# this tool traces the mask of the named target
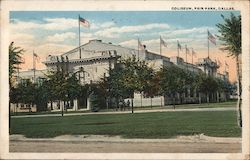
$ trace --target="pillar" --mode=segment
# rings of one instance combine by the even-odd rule
[[[74,111],[78,110],[78,100],[76,99],[74,100],[73,101],[74,106],[73,104],[73,110],[76,110]]]
[[[90,98],[87,98],[87,110],[90,110],[91,109]]]

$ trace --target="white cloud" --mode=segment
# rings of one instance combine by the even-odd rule
[[[46,40],[46,41],[51,42],[62,42],[68,39],[72,39],[76,38],[76,33],[71,32],[68,32],[60,34],[57,33],[51,36],[48,36]]]
[[[16,42],[14,43],[23,44],[27,44],[27,43],[29,44],[33,42],[34,40],[34,35],[23,33],[14,33],[10,35],[10,40]]]
[[[50,30],[66,30],[71,28],[78,27],[78,21],[77,19],[65,18],[45,18],[47,19],[43,19],[48,23],[45,23],[43,27],[45,28],[43,29]]]
[[[15,23],[11,23],[10,26],[11,31],[16,31],[14,32],[19,31],[28,30],[38,28],[42,27],[40,26],[42,25],[36,22],[32,22],[26,21],[15,20]]]
[[[138,44],[138,40],[132,39],[133,40],[124,41],[120,43],[119,44],[119,45],[127,47],[133,47],[133,48],[137,46]]]
[[[167,37],[194,37],[192,38],[200,37],[207,34],[207,30],[209,29],[210,31],[214,31],[215,29],[211,27],[207,27],[203,26],[205,27],[199,27],[180,29],[171,30],[158,33],[156,34],[161,35]]]
[[[116,25],[115,24],[114,22],[105,22],[101,24],[100,27],[103,28],[108,28]]]
[[[147,48],[150,49],[154,48],[158,48],[160,40],[158,39],[151,39],[149,40],[144,40],[146,41],[141,40],[141,42],[144,46],[145,44]],[[132,39],[130,40],[121,42],[120,44],[119,42],[119,45],[132,48],[137,48],[138,46],[138,40],[134,39]]]
[[[99,36],[110,38],[115,38],[119,37],[121,33],[139,32],[142,32],[147,30],[156,29],[168,29],[169,27],[169,25],[168,24],[154,23],[152,24],[141,25],[131,26],[114,27],[113,27],[98,31],[95,33],[98,37]]]
[[[44,56],[48,56],[49,54],[54,55],[56,55],[64,53],[76,47],[76,46],[69,45],[63,44],[47,43],[43,44],[42,44],[36,47],[36,49],[38,53],[42,53]]]
[[[115,23],[111,21],[107,21],[107,22],[100,23],[90,22],[90,29],[100,29],[103,28],[101,29],[105,28],[109,28],[115,26]]]
[[[158,39],[150,39],[152,40],[147,40],[142,42],[143,44],[150,45],[156,45],[156,43],[159,47],[160,40]]]
[[[81,44],[84,44],[89,42],[89,40],[98,39],[95,37],[94,36],[92,33],[84,33],[82,34],[81,35]]]
[[[15,19],[15,23],[11,23],[11,30],[16,31],[21,31],[33,29],[37,29],[52,30],[66,30],[71,28],[78,27],[78,21],[77,19],[65,18],[45,18],[43,24],[42,22],[34,21],[21,21],[17,19]]]
[[[77,28],[78,26],[78,19],[66,18],[44,18],[43,20],[46,22],[30,21],[21,21],[17,19],[13,19],[15,23],[11,23],[11,30],[14,31],[21,31],[33,29],[55,30],[67,30],[73,28]],[[90,29],[94,29],[109,28],[116,25],[115,24],[115,23],[111,21],[109,21],[101,23],[95,23],[90,21]]]

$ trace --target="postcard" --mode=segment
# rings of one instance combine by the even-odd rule
[[[30,0],[17,1],[1,1],[1,113],[1,142],[0,153],[1,159],[241,159],[248,160],[250,154],[249,117],[249,1],[95,1],[52,1]]]

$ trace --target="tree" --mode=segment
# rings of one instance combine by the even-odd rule
[[[31,107],[34,107],[32,106],[37,105],[37,95],[39,91],[36,85],[36,84],[33,83],[28,79],[24,80],[22,82],[17,85],[18,95],[19,98],[18,99],[19,101],[18,102],[28,105],[29,105],[29,112],[31,112]]]
[[[151,72],[150,77],[146,82],[147,82],[147,86],[144,90],[144,94],[146,97],[150,97],[151,99],[151,109],[152,107],[152,99],[153,97],[161,94],[160,89],[160,77],[159,72]]]
[[[36,92],[35,97],[36,95],[35,99],[36,99],[35,101],[38,113],[40,111],[46,111],[48,110],[47,105],[50,100],[51,93],[50,88],[51,85],[49,85],[48,80],[44,79],[43,80],[41,84],[36,84]],[[51,106],[52,109],[52,104]],[[52,101],[50,102],[52,103]]]
[[[12,95],[12,91],[14,91],[11,89],[15,88],[13,86],[14,75],[17,71],[19,68],[19,66],[22,62],[23,64],[22,58],[23,57],[21,57],[24,51],[24,50],[19,47],[15,47],[14,44],[14,42],[11,42],[10,46],[9,44],[9,88],[10,88],[9,92],[11,92],[8,94]],[[10,96],[9,107],[9,129],[10,127],[11,122],[10,105],[11,107],[10,103],[13,101],[12,97],[14,96]]]
[[[23,57],[21,57],[24,51],[24,50],[19,47],[15,47],[14,45],[14,41],[13,43],[12,41],[9,47],[9,80],[10,86],[12,86],[12,82],[14,77],[13,77],[14,75],[17,71],[19,69],[19,65],[23,63],[22,58]]]
[[[149,94],[149,91],[154,91],[153,90],[153,84],[149,84],[153,81],[154,72],[152,68],[148,67],[147,63],[144,61],[139,61],[139,62],[136,67],[136,74],[138,81],[138,86],[137,90],[140,92],[141,96],[141,108],[142,106],[142,100],[143,92],[145,96],[145,94],[146,90]],[[151,99],[153,95],[152,94],[154,92],[151,92],[151,97]]]
[[[121,61],[122,67],[123,67],[122,74],[122,81],[121,81],[125,89],[125,93],[131,97],[132,103],[131,101],[132,111],[133,114],[133,104],[134,92],[140,92],[142,96],[142,92],[145,91],[148,86],[148,82],[152,76],[152,72],[153,72],[152,68],[148,67],[145,61],[143,61],[137,60],[135,56],[134,56],[127,59]]]
[[[242,89],[241,78],[242,76],[240,70],[240,56],[242,52],[241,41],[241,16],[235,16],[232,12],[229,18],[226,18],[222,15],[224,22],[216,25],[220,34],[221,35],[218,35],[219,40],[223,42],[222,45],[221,50],[224,51],[228,52],[228,56],[235,58],[236,62],[237,78],[238,99],[237,106],[238,113],[237,114],[238,125],[241,127],[242,127],[242,115],[241,111],[242,97]]]
[[[161,69],[160,74],[161,79],[160,77],[161,92],[165,95],[171,96],[173,101],[174,109],[175,107],[175,100],[177,93],[182,94],[186,90],[188,85],[189,79],[187,72],[185,70],[173,65],[169,65],[171,66],[165,66]]]
[[[66,90],[65,99],[67,103],[66,111],[67,111],[67,107],[69,106],[68,102],[70,101],[73,102],[73,100],[78,98],[78,96],[80,93],[81,86],[79,82],[76,77],[76,74],[74,74],[70,75],[70,76],[66,78],[65,86],[64,87],[65,92]]]
[[[219,86],[217,80],[213,77],[209,75],[207,75],[204,73],[200,73],[197,78],[198,78],[198,80],[196,86],[197,91],[201,92],[205,94],[207,98],[207,103],[211,102],[210,101],[210,100],[209,96],[214,93],[219,89]]]
[[[51,71],[48,76],[47,74],[48,81],[47,85],[48,83],[50,86],[50,96],[52,97],[48,98],[52,101],[55,100],[61,100],[66,101],[66,97],[67,93],[66,86],[67,82],[66,81],[66,76],[64,71],[59,69],[55,71]],[[64,110],[62,106],[59,107],[61,107],[62,115],[63,117],[63,110]]]
[[[141,92],[141,96],[144,91],[144,95],[149,93],[150,92],[149,88],[153,88],[151,86],[151,82],[153,78],[154,74],[153,69],[147,66],[146,62],[137,60],[135,56],[129,58],[120,60],[109,73],[109,77],[104,77],[102,81],[102,82],[99,83],[101,91],[107,97],[114,97],[117,109],[118,107],[119,101],[120,101],[126,98],[131,98],[132,114],[133,112],[133,100],[134,92]]]

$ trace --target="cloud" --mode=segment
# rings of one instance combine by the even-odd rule
[[[69,39],[73,39],[76,38],[76,33],[71,32],[68,32],[60,34],[57,33],[51,36],[48,36],[46,40],[46,41],[51,42],[62,42]]]
[[[138,40],[132,39],[133,40],[124,41],[119,43],[119,45],[127,47],[134,47],[138,45]]]
[[[41,28],[41,24],[37,23],[38,22],[26,21],[21,21],[17,19],[16,20],[15,18],[14,23],[10,23],[10,27],[11,31],[16,31],[14,32],[18,31],[31,30],[29,29]]]
[[[125,33],[142,32],[153,29],[168,29],[169,27],[169,25],[167,24],[158,23],[154,23],[152,24],[141,25],[131,26],[114,27],[113,27],[102,30],[96,32],[95,35],[108,38],[116,38],[120,36],[120,34]]]
[[[63,31],[61,30],[66,30],[79,27],[78,26],[78,19],[66,18],[44,18],[43,21],[22,21],[18,19],[13,19],[13,20],[11,24],[11,30],[16,31],[20,31],[34,29],[54,30],[58,30]],[[95,23],[90,21],[90,29],[94,29],[109,28],[116,25],[115,24],[115,23],[111,21],[109,21],[101,23]]]
[[[46,22],[43,26],[44,29],[49,30],[66,30],[71,28],[78,27],[78,21],[77,19],[67,18],[46,18],[44,19]]]
[[[159,46],[160,40],[158,39],[149,39],[151,40],[147,40],[143,41],[143,39],[141,42],[144,46],[145,44],[147,48],[153,50],[151,49],[156,50],[160,47]],[[137,48],[138,46],[138,40],[134,39],[131,39],[131,40],[120,42],[119,45],[131,48]]]
[[[34,35],[22,33],[14,33],[16,34],[11,34],[10,36],[10,40],[16,43],[21,44],[29,44],[33,42],[34,40]]]
[[[204,26],[202,27],[186,28],[176,29],[174,30],[172,29],[168,31],[158,32],[160,33],[154,33],[160,35],[167,37],[191,37],[193,38],[205,36],[207,35],[207,30],[209,29],[211,31],[215,32],[215,28],[211,27]]]
[[[101,28],[108,28],[116,25],[115,24],[115,23],[111,21],[112,22],[105,22],[100,25]]]

